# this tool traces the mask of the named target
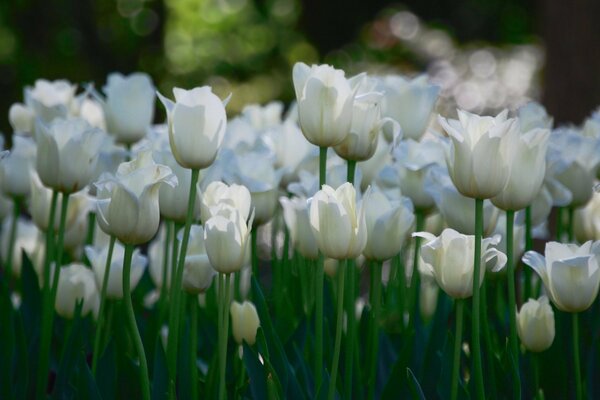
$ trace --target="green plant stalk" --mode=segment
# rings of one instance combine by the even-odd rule
[[[259,264],[257,242],[258,238],[257,233],[257,228],[255,225],[251,230],[251,260],[253,275],[259,280],[259,272],[258,268]]]
[[[517,330],[516,312],[517,312],[516,300],[515,279],[514,246],[514,211],[510,210],[506,210],[506,245],[507,267],[507,274],[509,310],[509,326],[510,332],[509,339],[511,352],[515,363],[516,371],[515,376],[519,376],[519,354]],[[520,393],[515,393],[519,398]],[[517,384],[513,386],[517,389]]]
[[[140,368],[140,377],[142,385],[142,398],[145,400],[150,400],[150,387],[147,362],[143,344],[137,325],[131,297],[131,286],[130,282],[131,270],[131,265],[134,248],[134,245],[126,244],[123,263],[123,296],[129,331],[139,358]]]
[[[474,371],[473,370],[476,392],[476,398],[480,400],[485,399],[485,392],[482,368],[480,334],[480,288],[479,279],[481,264],[481,245],[483,230],[483,199],[475,199],[475,238],[473,284],[472,315],[472,348]]]
[[[460,359],[462,339],[463,321],[464,299],[455,299],[456,313],[456,319],[455,334],[453,358],[453,363],[451,383],[451,391],[450,396],[451,400],[456,400],[458,395],[458,388],[460,368]]]
[[[354,185],[356,168],[357,162],[353,160],[348,160],[347,163],[347,182],[348,182]]]
[[[573,349],[574,371],[575,375],[576,395],[576,400],[583,400],[583,393],[581,375],[580,356],[579,333],[579,313],[572,313],[572,321],[573,343]]]
[[[93,245],[95,231],[96,221],[96,213],[94,212],[89,212],[88,215],[88,227],[86,235],[86,239],[85,244],[88,245]]]
[[[419,282],[420,281],[419,270],[420,250],[421,238],[417,236],[414,239],[413,267],[410,285],[410,293],[409,326],[414,328],[416,318],[419,312],[417,308],[417,302]],[[424,230],[425,218],[424,212],[420,210],[415,210],[415,218],[416,222],[415,233]]]
[[[532,224],[532,213],[531,206],[528,206],[525,210],[525,251],[533,250]],[[524,295],[524,299],[530,298],[532,293],[531,270],[530,268],[523,268],[524,276],[525,280],[523,293]]]
[[[369,336],[371,342],[370,353],[371,353],[369,369],[368,392],[368,399],[374,399],[378,356],[379,339],[378,328],[381,310],[382,272],[382,263],[378,261],[372,261],[371,266],[372,282],[371,291],[372,295],[371,296],[372,307],[371,322]]]
[[[183,236],[177,261],[176,274],[174,278],[174,284],[172,294],[172,306],[169,318],[169,337],[167,349],[167,356],[169,376],[170,397],[175,398],[176,387],[177,367],[178,341],[180,321],[181,299],[182,295],[181,291],[183,272],[192,222],[193,222],[198,179],[199,177],[199,169],[191,169],[191,175],[190,188],[188,200],[188,206]],[[173,236],[176,236],[176,231]]]
[[[356,294],[355,290],[356,268],[354,260],[347,260],[347,269],[346,284],[347,288],[346,305],[347,324],[345,348],[344,391],[344,399],[352,399],[353,354],[354,350],[354,343],[356,339],[356,325],[355,310]]]
[[[540,390],[539,373],[539,367],[538,354],[534,352],[530,352],[530,359],[532,367],[533,372],[534,388],[534,398],[538,398],[538,394]]]
[[[337,283],[337,313],[336,330],[333,357],[331,371],[331,377],[329,386],[328,397],[329,400],[333,400],[335,396],[340,354],[342,333],[343,326],[344,286],[345,271],[347,267],[347,263],[345,261],[341,261],[337,273],[338,282]]]
[[[483,335],[485,350],[489,356],[485,359],[487,371],[489,371],[490,376],[496,376],[494,363],[492,358],[494,353],[493,346],[488,318],[488,309],[486,305],[485,307],[480,307],[481,317],[481,330]],[[480,304],[487,305],[487,292],[488,286],[485,279],[481,286],[480,293]],[[497,391],[495,379],[489,379],[489,396],[492,400],[497,398]],[[517,385],[513,385],[514,395],[514,399],[520,399],[520,393]]]
[[[224,303],[223,299],[224,295],[224,276],[222,273],[218,273],[216,277],[217,281],[217,321],[217,331],[218,335],[217,340],[217,355],[218,361],[219,379],[218,394],[220,399],[221,363],[222,365],[221,354],[221,350],[223,338],[223,317]]]
[[[324,257],[320,251],[316,269],[315,288],[315,375],[315,391],[317,393],[322,383],[323,355],[323,300],[324,278]],[[319,189],[326,184],[326,173],[327,151],[327,147],[319,147]]]
[[[402,258],[402,252],[401,252],[392,259],[393,265],[397,270],[397,274],[396,276],[398,280],[398,300],[399,304],[398,307],[400,311],[400,323],[401,331],[404,331],[405,327],[404,322],[404,316],[406,304],[406,279],[405,270]]]
[[[574,231],[575,220],[574,222],[574,213],[575,209],[573,206],[569,206],[568,209],[568,232],[567,230],[568,237],[568,241],[572,244],[575,240]]]
[[[44,305],[42,325],[42,336],[40,346],[40,362],[38,368],[38,373],[36,389],[36,398],[43,398],[46,391],[50,357],[50,345],[53,327],[54,313],[54,307],[60,272],[63,249],[64,235],[69,197],[69,194],[63,193],[61,204],[61,209],[58,236],[55,248],[56,252],[54,273],[52,279],[51,285],[48,289],[50,294],[47,297],[47,301]],[[56,203],[53,196],[53,204],[51,204],[51,212],[50,220],[52,223],[48,225],[48,231],[52,231],[54,226],[54,216],[52,210],[56,208]],[[45,258],[48,265],[46,275],[50,277],[50,255]],[[50,283],[48,278],[45,282]],[[45,284],[45,288],[50,285]]]
[[[222,292],[220,302],[222,307],[222,323],[219,332],[219,399],[224,400],[226,397],[226,373],[227,349],[229,326],[229,310],[230,274],[222,274],[224,277],[224,287]]]
[[[94,342],[92,364],[92,375],[96,377],[97,364],[100,357],[100,347],[104,317],[104,310],[106,302],[106,295],[109,278],[113,252],[116,240],[116,237],[111,235],[108,250],[101,290],[98,317]]]
[[[168,293],[168,283],[167,285],[169,275],[168,271],[170,266],[170,254],[172,239],[174,228],[175,223],[166,221],[165,223],[166,231],[163,251],[162,278],[162,284],[160,289],[159,304],[158,308],[159,310],[159,320],[161,324],[164,317],[165,309]]]
[[[191,399],[198,399],[198,372],[197,361],[198,317],[198,305],[197,296],[190,295],[189,303],[190,303],[191,322],[190,345],[190,357],[191,379],[192,383],[191,394]]]
[[[20,197],[13,197],[13,212],[9,236],[9,244],[5,261],[6,281],[10,284],[12,277],[12,272],[14,248],[17,233],[18,219],[20,215],[21,201],[22,201]]]

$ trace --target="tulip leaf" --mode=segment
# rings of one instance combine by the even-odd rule
[[[115,345],[114,341],[111,339],[99,358],[96,373],[96,379],[102,398],[107,399],[116,397],[116,386],[117,372],[115,367],[117,363],[117,359]]]
[[[22,291],[22,303],[20,308],[23,318],[23,322],[29,345],[37,344],[39,341],[38,337],[40,329],[39,328],[40,319],[42,314],[41,305],[41,293],[37,275],[33,268],[31,261],[24,251],[22,253],[22,267],[21,271]],[[34,353],[38,352],[33,349],[29,349]]]
[[[409,394],[406,390],[408,384],[406,370],[409,366],[409,362],[412,354],[414,331],[407,331],[402,338],[402,345],[396,362],[393,367],[387,382],[383,389],[381,397],[383,399],[407,398]]]
[[[425,400],[425,397],[420,385],[417,379],[410,368],[407,368],[406,371],[407,378],[410,391],[412,395],[412,398],[415,399]]]
[[[9,291],[6,284],[5,276],[2,276],[2,281],[0,281],[0,326],[2,327],[0,330],[0,398],[12,398],[12,372],[16,370],[13,367],[13,350],[15,347],[15,340],[14,323],[15,315],[10,297]]]
[[[83,399],[96,400],[103,400],[96,382],[86,361],[85,353],[82,350],[80,353],[78,367],[78,393],[77,398]]]
[[[77,364],[77,356],[82,349],[81,340],[81,332],[82,322],[81,313],[84,302],[80,301],[76,303],[73,321],[68,321],[70,326],[66,335],[54,389],[54,398],[57,399],[69,398],[73,397],[73,388],[69,386],[69,381]]]
[[[30,359],[26,340],[26,336],[22,316],[19,314],[15,314],[14,326],[15,330],[16,346],[17,347],[16,362],[14,366],[15,375],[15,398],[19,399],[26,398],[29,382],[34,380],[33,374],[29,375],[35,368],[29,365]]]
[[[168,398],[168,372],[166,356],[160,336],[157,336],[155,344],[152,383],[152,391],[151,396],[152,400],[162,400]]]
[[[267,385],[265,369],[264,365],[260,361],[258,355],[254,350],[254,349],[244,342],[243,347],[243,360],[249,379],[249,387],[253,399],[264,399],[268,398],[267,393]]]

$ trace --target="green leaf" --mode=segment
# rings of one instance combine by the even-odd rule
[[[82,399],[97,400],[102,400],[102,397],[89,367],[86,361],[86,357],[83,351],[80,354],[78,366],[78,385],[77,383],[78,391],[78,398]]]
[[[411,392],[413,400],[414,399],[425,400],[425,397],[418,381],[410,368],[406,368],[406,372],[409,388]]]
[[[249,378],[250,391],[253,399],[267,399],[267,386],[266,375],[264,366],[260,361],[258,355],[248,344],[244,342],[243,347],[243,359]]]
[[[154,360],[152,383],[152,391],[151,396],[153,400],[160,400],[167,399],[169,390],[168,374],[168,370],[166,356],[161,340],[161,336],[158,336],[155,343]]]
[[[116,391],[117,369],[115,368],[117,364],[117,358],[114,340],[111,339],[103,353],[99,357],[96,374],[96,379],[102,398],[107,399],[116,398]]]
[[[8,399],[12,397],[12,387],[13,357],[13,350],[15,347],[15,339],[13,323],[14,319],[14,312],[9,292],[6,283],[4,275],[0,284],[0,375],[0,397]]]
[[[409,363],[413,348],[413,343],[414,331],[407,331],[404,335],[402,339],[403,340],[401,349],[397,361],[393,367],[389,378],[383,390],[381,398],[384,399],[394,399],[407,397],[410,394],[406,391],[408,384],[406,370],[409,366]]]
[[[15,316],[15,333],[17,354],[14,367],[15,377],[15,397],[18,399],[26,398],[29,383],[31,377],[31,382],[34,382],[35,377],[30,373],[34,369],[29,364],[29,359],[30,359],[27,345],[26,336],[21,315],[17,314]]]
[[[81,314],[83,302],[78,302],[75,309],[74,319],[70,323],[70,328],[65,340],[54,389],[54,398],[57,399],[73,398],[73,389],[69,384],[70,379],[73,377],[75,368],[77,364],[77,356],[82,349],[81,344],[81,329],[82,321]]]
[[[38,342],[40,318],[42,314],[41,305],[41,293],[37,275],[33,268],[32,264],[25,252],[22,252],[22,267],[21,271],[22,289],[22,303],[20,309],[23,319],[25,330],[29,344],[31,345]]]

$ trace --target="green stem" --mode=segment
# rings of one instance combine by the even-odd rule
[[[162,284],[160,289],[159,306],[159,320],[161,324],[164,317],[165,309],[165,305],[167,300],[168,290],[168,284],[170,252],[175,222],[172,223],[165,221],[166,232],[163,251],[162,276]]]
[[[336,330],[333,357],[331,371],[331,378],[329,386],[328,397],[329,400],[333,400],[335,396],[337,375],[339,364],[343,322],[344,288],[344,280],[347,263],[342,261],[339,266],[337,274],[338,281],[337,296],[337,313]]]
[[[197,296],[190,295],[190,311],[191,315],[190,352],[191,383],[192,381],[191,396],[192,399],[198,399],[198,369],[197,364],[198,320],[198,305]]]
[[[379,341],[379,334],[378,330],[381,306],[382,276],[382,263],[378,261],[373,261],[371,264],[372,283],[371,292],[372,311],[371,318],[370,335],[369,335],[371,342],[370,353],[371,353],[369,370],[368,391],[368,399],[374,399],[375,393],[377,366]]]
[[[199,174],[199,169],[192,169],[188,202],[188,206],[183,236],[177,261],[176,276],[174,277],[174,289],[172,293],[173,305],[169,320],[168,361],[170,394],[171,398],[175,397],[176,386],[177,366],[178,341],[180,321],[181,299],[182,295],[181,291],[183,272],[189,239],[191,227],[194,217],[195,204]]]
[[[45,282],[45,288],[49,292],[47,295],[47,301],[44,305],[42,324],[42,336],[40,346],[40,362],[38,367],[37,388],[37,394],[36,398],[43,398],[46,391],[50,357],[50,345],[53,327],[54,313],[54,307],[60,272],[63,249],[64,235],[69,194],[62,194],[60,219],[58,236],[55,248],[56,252],[54,273],[52,276],[52,281],[50,286],[50,252],[47,252],[46,261],[48,267],[45,273],[49,277]],[[52,231],[54,226],[54,216],[57,203],[57,197],[53,194],[49,221],[52,223],[48,225],[48,231]]]
[[[104,311],[106,300],[106,295],[110,272],[114,247],[116,241],[116,237],[111,235],[107,256],[101,289],[100,301],[97,324],[96,327],[96,333],[94,339],[92,367],[92,374],[95,378],[96,374],[97,364],[100,357],[100,346],[102,334],[102,330],[104,319]]]
[[[258,238],[257,231],[257,227],[253,227],[251,231],[251,262],[253,274],[256,278],[258,281],[259,277],[259,272],[258,268],[259,264],[258,257],[257,240]]]
[[[487,306],[480,307],[481,317],[481,330],[483,334],[485,350],[488,356],[485,359],[487,370],[491,376],[496,376],[494,363],[492,359],[494,352],[489,323],[488,312]],[[489,389],[488,398],[492,400],[497,399],[497,394],[496,381],[493,379],[489,379]],[[487,297],[487,288],[488,286],[486,281],[484,281],[481,286],[480,297],[480,304],[486,305],[488,304]],[[520,398],[519,385],[515,383],[513,386],[515,400],[519,400]],[[519,379],[517,374],[515,379]]]
[[[506,210],[506,245],[507,267],[508,294],[509,306],[509,327],[510,331],[509,340],[512,355],[516,369],[514,376],[519,376],[519,356],[516,315],[517,310],[516,303],[515,278],[515,266],[513,253],[514,241],[514,211],[510,210]],[[513,386],[517,388],[518,384]]]
[[[402,251],[392,259],[393,266],[398,270],[396,276],[398,280],[398,306],[400,313],[400,325],[402,332],[405,327],[404,323],[404,319],[406,299],[406,278],[404,264],[402,258]]]
[[[221,274],[224,285],[223,289],[220,293],[221,298],[220,301],[220,305],[222,308],[221,323],[219,331],[219,399],[223,400],[227,397],[225,388],[226,378],[227,349],[229,325],[229,308],[230,274]]]
[[[354,349],[354,343],[356,339],[356,326],[355,311],[356,295],[355,289],[356,269],[354,260],[347,260],[347,285],[346,305],[347,325],[346,333],[345,354],[344,361],[345,359],[344,394],[344,399],[350,399],[352,398],[353,355]]]
[[[10,229],[9,244],[6,255],[5,262],[6,281],[10,284],[12,277],[13,256],[14,252],[14,248],[17,232],[18,220],[20,215],[21,197],[14,197],[13,202],[13,212],[11,224]]]
[[[533,371],[534,389],[534,399],[538,398],[538,395],[540,391],[539,373],[539,369],[538,354],[534,352],[530,352],[530,358],[532,366]]]
[[[348,182],[354,185],[355,175],[357,162],[353,160],[348,160],[347,163],[347,182]]]
[[[571,207],[568,207],[568,240],[570,243],[574,243],[575,239],[574,234],[574,227],[575,223],[574,218],[574,213],[575,209],[573,206],[569,206]]]
[[[579,334],[579,313],[572,313],[572,320],[573,342],[573,348],[574,370],[575,375],[576,395],[576,400],[582,400],[583,396],[581,376],[580,357]]]
[[[150,387],[147,362],[143,344],[137,325],[131,297],[131,287],[130,283],[131,267],[132,258],[134,249],[134,245],[126,244],[123,263],[123,296],[127,319],[128,327],[139,359],[140,367],[140,377],[142,385],[142,398],[145,400],[150,400]]]
[[[480,400],[485,399],[485,392],[482,368],[480,334],[480,283],[479,279],[481,264],[481,245],[483,229],[483,199],[476,199],[475,221],[475,239],[474,260],[473,283],[472,318],[472,351],[474,363],[474,376],[476,392],[476,398]]]
[[[319,189],[321,189],[323,185],[327,184],[326,183],[326,170],[327,156],[327,152],[328,148],[326,147],[319,147]]]
[[[414,239],[413,267],[410,285],[409,322],[409,327],[414,327],[417,316],[419,312],[417,308],[417,303],[419,280],[419,268],[418,270],[420,255],[420,248],[421,238],[417,236]],[[415,213],[416,224],[415,231],[418,232],[424,230],[425,216],[422,210],[416,210]]]
[[[528,206],[525,210],[525,251],[533,250],[532,223],[532,213],[531,206]],[[532,285],[531,278],[532,280],[531,272],[531,268],[523,268],[525,282],[524,283],[524,288],[523,292],[525,300],[531,297],[532,289]]]
[[[87,245],[93,245],[95,231],[96,221],[96,213],[94,212],[89,212],[88,215],[88,224],[85,243]]]
[[[451,383],[451,400],[457,400],[458,390],[460,367],[460,359],[462,340],[463,321],[464,299],[455,299],[456,313],[456,320],[454,344],[453,365]]]
[[[319,258],[317,262],[315,286],[315,329],[316,333],[315,346],[315,373],[316,391],[317,393],[322,383],[323,353],[323,301],[324,279],[324,258],[322,254],[319,254]]]

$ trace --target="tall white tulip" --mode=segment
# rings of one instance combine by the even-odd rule
[[[546,350],[552,345],[555,335],[555,323],[554,314],[546,296],[542,296],[537,300],[530,298],[521,308],[517,315],[517,329],[519,337],[526,349],[533,352],[540,352]]]
[[[298,107],[299,124],[303,133],[309,142],[317,146],[324,147],[334,146],[342,142],[350,132],[355,92],[350,81],[346,79],[344,71],[336,69],[328,65],[314,65],[310,67],[304,63],[298,62],[293,66],[293,80]]]
[[[498,195],[506,186],[510,173],[510,169],[519,127],[515,119],[507,119],[507,110],[502,112],[495,117],[483,117],[458,109],[459,120],[439,118],[439,122],[450,137],[452,142],[449,158],[447,159],[448,169],[453,182],[460,193],[471,198],[487,199]]]
[[[224,137],[227,121],[225,107],[229,100],[229,96],[224,102],[213,93],[211,87],[205,86],[187,90],[176,88],[172,89],[175,97],[174,102],[158,93],[159,98],[166,108],[169,127],[169,136],[172,153],[179,164],[185,168],[196,169],[202,169],[211,165],[215,159]]]
[[[365,248],[367,241],[367,229],[365,217],[365,211],[363,205],[357,205],[355,187],[350,183],[345,183],[335,190],[326,184],[322,189],[315,194],[310,203],[310,223],[318,246],[322,253],[327,257],[340,260],[357,258]],[[362,201],[368,201],[368,194]]]
[[[447,228],[438,238],[427,232],[417,232],[412,235],[424,238],[425,242],[421,247],[421,256],[425,266],[434,276],[438,284],[449,296],[459,299],[471,297],[473,292],[474,257],[475,237],[471,235],[464,235],[452,229]],[[503,268],[506,263],[506,256],[494,247],[500,240],[499,235],[483,239],[481,243],[481,258],[482,266],[487,266],[494,272]],[[479,285],[483,282],[487,267],[480,268]]]
[[[120,241],[126,244],[140,244],[149,241],[157,232],[160,219],[158,199],[160,185],[164,183],[173,186],[177,184],[177,180],[169,167],[154,162],[150,151],[139,153],[137,158],[129,162],[123,163],[119,166],[116,175],[106,175],[96,184],[98,201],[97,203],[98,221],[101,227],[107,234],[116,236]]]
[[[545,249],[545,257],[534,251],[528,251],[523,257],[523,262],[531,267],[541,278],[549,298],[560,310],[574,313],[587,310],[597,297],[600,284],[600,267],[599,263],[600,249],[600,241],[589,241],[580,246],[573,244],[564,244],[556,242],[547,242]]]
[[[228,185],[220,181],[214,181],[207,186],[202,196],[201,205],[201,217],[204,223],[211,217],[217,214],[220,208],[224,205],[235,208],[240,212],[243,220],[247,220],[250,214],[251,208],[251,194],[246,186],[235,184]]]

